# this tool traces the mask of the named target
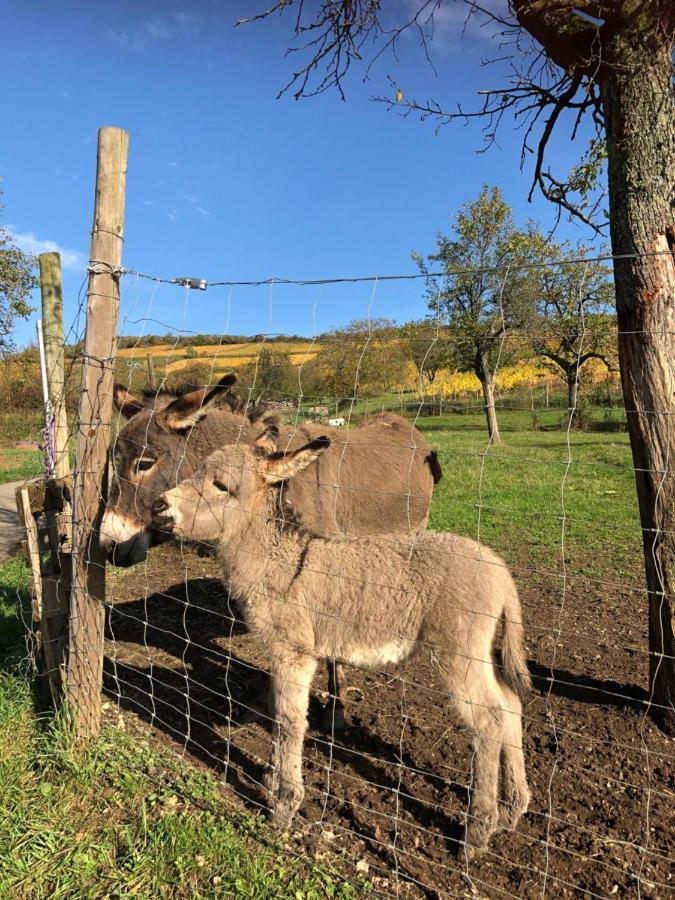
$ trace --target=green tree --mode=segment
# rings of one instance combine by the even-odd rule
[[[405,352],[413,362],[421,379],[432,385],[439,371],[445,369],[453,369],[457,367],[456,336],[450,329],[430,318],[416,321],[407,322],[397,330],[403,342]]]
[[[578,407],[578,391],[581,371],[590,359],[600,359],[610,371],[617,368],[616,325],[612,312],[613,290],[608,268],[600,262],[570,262],[591,256],[591,249],[581,244],[573,246],[568,242],[558,243],[542,239],[540,261],[546,264],[535,271],[537,300],[537,319],[529,331],[534,352],[548,361],[564,376],[568,389],[568,408],[572,416]]]
[[[299,393],[299,387],[297,375],[290,361],[289,355],[273,348],[263,345],[260,349],[255,358],[238,372],[240,388],[244,390],[250,390],[252,399],[257,402],[261,400],[280,401],[287,400],[295,402]]]
[[[407,372],[409,359],[395,323],[391,320],[377,318],[368,320],[355,320],[342,329],[337,329],[321,338],[321,350],[312,366],[314,386],[323,394],[339,401],[391,391],[404,380]]]
[[[28,303],[30,292],[37,284],[34,274],[34,258],[17,247],[11,234],[4,227],[0,226],[0,356],[13,349],[11,334],[15,320],[19,318],[25,318],[34,310]],[[0,209],[4,208],[0,202]]]
[[[531,273],[522,267],[534,242],[530,233],[520,231],[515,227],[509,206],[503,199],[499,188],[484,185],[477,199],[464,205],[455,219],[454,238],[438,233],[436,250],[425,259],[417,252],[412,255],[427,279],[427,298],[430,309],[441,317],[457,336],[455,352],[459,370],[474,372],[481,384],[489,435],[492,443],[500,443],[500,437],[494,398],[496,365],[506,363],[513,354],[515,346],[507,340],[508,334],[520,328],[531,317],[534,299]],[[440,268],[440,278],[433,275]]]

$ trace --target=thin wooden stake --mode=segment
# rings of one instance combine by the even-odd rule
[[[40,271],[40,283],[42,303],[42,322],[48,386],[54,421],[55,478],[64,478],[70,473],[68,454],[68,428],[65,398],[63,308],[60,254],[53,252],[41,254],[38,258]]]
[[[100,726],[104,634],[105,558],[97,538],[106,492],[106,471],[112,419],[112,398],[119,304],[119,270],[122,258],[128,135],[123,129],[107,127],[99,129],[95,203],[87,303],[87,319],[80,402],[78,411],[73,520],[73,587],[71,597],[69,659],[67,699],[79,737],[95,736]]]
[[[156,391],[157,387],[157,383],[154,365],[154,361],[152,355],[148,352],[146,359],[147,359],[148,377],[148,388],[153,391]]]

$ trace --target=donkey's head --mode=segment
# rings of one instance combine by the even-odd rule
[[[220,540],[226,542],[252,522],[260,523],[265,513],[266,495],[272,485],[278,484],[292,477],[310,465],[331,444],[327,436],[319,437],[297,450],[285,453],[278,451],[279,430],[275,424],[270,424],[252,445],[230,444],[214,452],[194,475],[162,495],[153,506],[155,527],[171,533],[175,536],[199,540]]]
[[[192,474],[201,463],[216,447],[240,437],[242,428],[248,424],[245,417],[223,410],[211,427],[207,427],[205,419],[217,400],[222,397],[236,381],[236,375],[226,375],[218,384],[177,394],[161,392],[137,399],[123,386],[117,385],[114,390],[114,402],[117,409],[128,421],[120,431],[115,442],[108,503],[100,528],[100,541],[111,561],[118,565],[132,565],[144,559],[148,548],[164,538],[152,528],[152,506],[161,494]]]

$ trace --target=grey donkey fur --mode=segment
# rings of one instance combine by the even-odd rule
[[[466,822],[466,848],[484,847],[498,824],[513,829],[528,805],[529,797],[522,746],[522,709],[516,690],[530,687],[523,641],[520,604],[516,587],[503,561],[492,550],[457,535],[426,532],[396,537],[318,537],[299,527],[283,497],[281,483],[310,466],[331,443],[327,436],[314,439],[304,447],[285,454],[278,451],[278,431],[271,425],[252,446],[230,445],[212,454],[197,474],[163,495],[155,506],[156,517],[177,535],[207,540],[217,537],[226,579],[240,599],[244,619],[268,655],[272,678],[275,716],[279,731],[267,780],[272,796],[272,822],[287,828],[304,797],[301,761],[310,688],[318,660],[332,657],[359,667],[376,668],[402,662],[418,651],[427,651],[445,682],[448,701],[475,736],[469,806]],[[503,619],[502,671],[493,660],[495,635]]]

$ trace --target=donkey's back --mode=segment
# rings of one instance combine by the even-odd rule
[[[522,655],[522,625],[517,589],[505,563],[495,552],[470,539],[447,533],[424,532],[395,538],[375,537],[365,538],[311,539],[303,556],[302,568],[285,599],[297,610],[299,632],[306,632],[311,650],[318,656],[328,655],[359,666],[376,667],[399,663],[421,649],[435,656],[473,658],[491,662],[496,631],[501,619],[505,618],[505,645],[509,645],[510,681],[520,684],[527,680],[526,665]],[[281,615],[287,618],[289,610],[282,610]]]
[[[286,491],[287,501],[306,526],[313,532],[330,536],[342,534],[367,535],[402,533],[423,529],[426,525],[434,485],[442,475],[436,455],[424,437],[410,421],[391,413],[381,413],[368,419],[359,427],[341,430],[333,436],[328,451],[319,458],[314,466],[289,482]],[[316,438],[326,430],[320,426],[307,424],[295,430],[289,442],[282,431],[280,449],[293,449]]]

